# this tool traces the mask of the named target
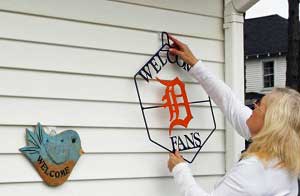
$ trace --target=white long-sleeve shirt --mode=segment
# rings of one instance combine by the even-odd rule
[[[214,190],[210,193],[205,192],[195,181],[189,168],[187,163],[178,163],[173,169],[172,173],[174,177],[175,183],[179,188],[181,192],[184,196],[297,196],[298,190],[297,177],[291,175],[286,169],[275,167],[276,160],[270,161],[266,167],[261,160],[254,156],[251,157],[244,159],[235,164],[231,170],[224,176],[218,184],[216,184]],[[246,122],[252,113],[252,110],[247,107],[239,100],[228,86],[222,81],[218,79],[205,67],[201,61],[200,61],[191,68],[190,72],[198,81],[224,114],[227,119],[239,133],[242,136],[246,139],[250,139],[250,132]]]

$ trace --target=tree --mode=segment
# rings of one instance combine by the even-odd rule
[[[289,4],[289,8],[288,29],[288,46],[287,63],[286,82],[286,86],[287,86],[294,89],[299,91],[300,92],[300,58],[299,49],[300,45],[299,38],[299,0],[288,0]]]
[[[288,46],[287,63],[286,82],[286,86],[290,87],[300,92],[300,60],[299,55],[300,57],[299,50],[300,45],[299,36],[299,0],[288,0],[289,4],[289,8],[288,29]],[[300,190],[300,182],[298,178],[298,190]],[[300,191],[298,191],[298,196],[300,196]]]

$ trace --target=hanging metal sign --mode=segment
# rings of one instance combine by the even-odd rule
[[[189,94],[194,94],[189,87],[191,83],[186,85],[179,75],[183,73],[178,68],[188,72],[190,71],[191,67],[177,56],[173,56],[168,52],[171,47],[168,35],[165,31],[161,34],[162,46],[134,76],[134,80],[144,122],[148,137],[151,142],[169,152],[174,152],[177,150],[184,152],[183,157],[187,162],[192,163],[199,152],[210,137],[216,128],[216,124],[211,101],[209,97],[192,97],[193,100],[190,100]],[[206,126],[206,131],[202,133],[199,130],[202,124]],[[205,107],[205,113],[201,112]],[[212,118],[206,118],[210,116]]]
[[[81,146],[81,142],[79,136],[75,131],[71,130],[67,130],[60,133],[52,136],[46,133],[40,123],[38,123],[34,131],[30,131],[29,129],[26,129],[26,134],[27,146],[20,149],[20,150],[29,160],[33,165],[45,183],[51,186],[57,186],[63,184],[67,180],[79,158],[83,152]]]

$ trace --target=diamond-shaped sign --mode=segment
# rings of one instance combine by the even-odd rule
[[[150,141],[167,151],[172,152],[178,150],[183,153],[183,157],[187,162],[192,163],[204,145],[216,129],[216,125],[211,100],[202,90],[199,85],[192,83],[185,72],[189,72],[191,67],[177,56],[173,56],[168,52],[171,46],[169,42],[168,33],[162,32],[162,46],[134,76],[134,79],[147,134]],[[200,93],[194,93],[195,86]],[[200,128],[205,130],[200,132]]]

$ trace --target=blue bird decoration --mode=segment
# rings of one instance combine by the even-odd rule
[[[45,183],[51,186],[57,186],[63,184],[68,178],[78,160],[83,153],[81,146],[80,138],[77,132],[73,130],[66,130],[59,134],[52,136],[46,133],[40,123],[38,123],[33,132],[26,128],[26,136],[27,146],[19,149],[31,162],[34,166]]]

